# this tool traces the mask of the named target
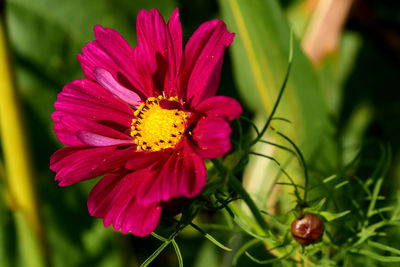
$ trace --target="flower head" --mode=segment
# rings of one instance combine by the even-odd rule
[[[148,12],[144,10],[139,11],[136,25],[138,45],[132,49],[118,32],[97,25],[94,29],[96,40],[86,44],[78,58],[86,77],[66,84],[55,103],[56,110],[52,115],[55,133],[60,141],[67,146],[55,152],[51,158],[50,168],[57,173],[55,178],[61,186],[68,186],[77,182],[105,175],[93,188],[88,199],[88,207],[90,215],[104,219],[105,226],[113,225],[114,229],[145,237],[155,229],[159,221],[163,204],[180,197],[191,198],[199,194],[206,183],[206,171],[204,160],[222,156],[231,149],[229,121],[241,115],[241,105],[230,97],[215,96],[219,83],[224,52],[233,40],[234,34],[228,32],[224,23],[216,19],[202,24],[190,38],[183,53],[182,44],[182,32],[177,8],[173,13],[167,24],[155,8]]]

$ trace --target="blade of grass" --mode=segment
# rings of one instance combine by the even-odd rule
[[[12,203],[14,218],[16,222],[17,230],[18,245],[20,249],[20,255],[24,266],[47,266],[47,256],[45,243],[43,235],[42,223],[40,219],[34,183],[33,170],[26,136],[27,132],[23,122],[22,114],[14,80],[8,46],[6,30],[4,23],[3,9],[1,0],[0,5],[0,122],[1,138],[5,168],[6,186]]]

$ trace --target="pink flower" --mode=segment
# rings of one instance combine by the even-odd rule
[[[88,199],[88,208],[91,215],[103,219],[105,226],[113,225],[115,230],[121,229],[123,233],[131,232],[138,236],[146,236],[155,229],[159,221],[163,203],[178,197],[193,198],[200,193],[206,182],[206,169],[203,160],[220,157],[231,149],[230,139],[231,129],[228,122],[241,115],[241,105],[230,97],[215,96],[219,83],[224,51],[233,42],[234,34],[228,32],[224,23],[216,19],[202,24],[191,37],[183,53],[182,48],[182,31],[177,8],[173,13],[167,25],[156,8],[148,12],[141,10],[136,21],[138,45],[134,49],[114,30],[98,26],[94,28],[96,40],[87,44],[77,57],[87,78],[73,81],[65,86],[55,102],[56,111],[52,115],[55,133],[65,146],[51,156],[50,167],[55,173],[60,186],[67,186],[77,182],[105,175],[92,190]]]

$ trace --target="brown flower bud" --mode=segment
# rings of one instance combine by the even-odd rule
[[[292,222],[291,228],[291,232],[294,239],[299,243],[303,245],[308,245],[316,242],[320,240],[323,234],[324,226],[322,221],[317,215],[310,213],[306,213],[299,219]]]

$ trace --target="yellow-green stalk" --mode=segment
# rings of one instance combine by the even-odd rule
[[[26,136],[27,131],[24,125],[15,85],[12,67],[8,50],[6,30],[0,1],[0,131],[5,169],[5,174],[6,194],[9,198],[9,202],[12,209],[16,227],[17,235],[18,256],[21,266],[45,266],[45,249],[40,219],[33,181],[33,171]]]

